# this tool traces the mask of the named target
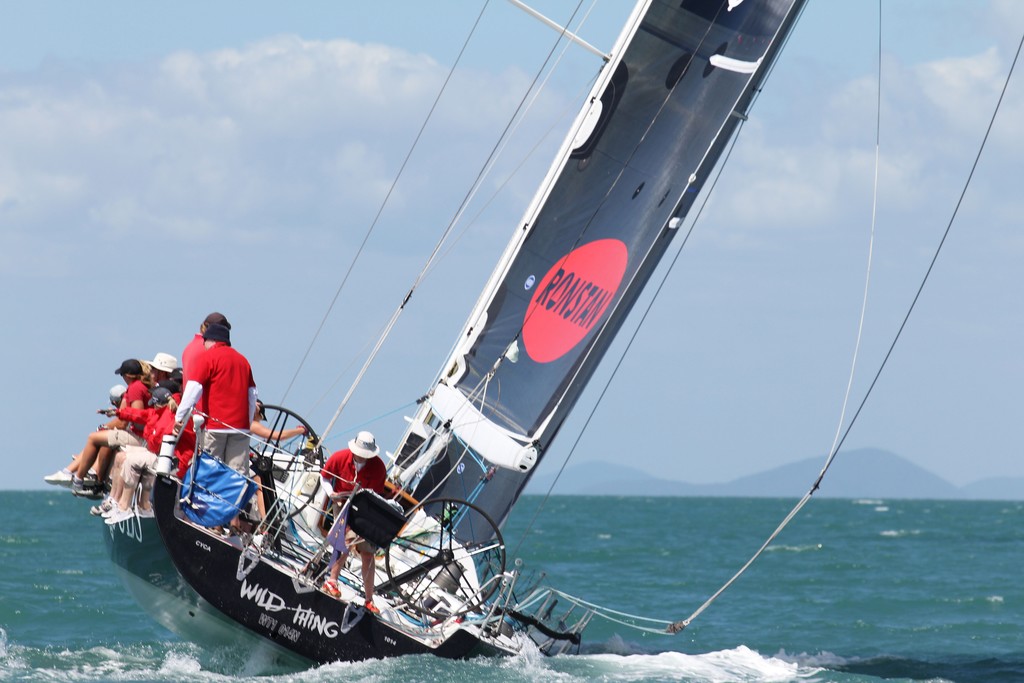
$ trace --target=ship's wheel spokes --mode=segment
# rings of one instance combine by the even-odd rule
[[[276,486],[289,483],[292,476],[300,472],[319,472],[325,461],[324,447],[317,445],[319,438],[309,423],[294,411],[277,405],[263,404],[263,412],[259,420],[263,426],[270,430],[272,436],[262,439],[254,433],[250,441],[250,452],[254,471],[274,477]],[[311,486],[308,491],[297,498],[290,492],[278,497],[279,503],[284,505],[287,510],[284,518],[289,519],[303,511],[316,494],[317,486]],[[304,433],[291,435],[297,427],[304,427]]]
[[[416,506],[407,516],[410,521],[387,548],[385,567],[389,578],[381,590],[395,592],[409,609],[428,617],[442,619],[478,611],[494,594],[504,573],[506,558],[504,542],[499,529],[484,511],[467,501],[456,499],[433,499]]]

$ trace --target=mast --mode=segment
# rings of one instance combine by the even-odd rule
[[[563,423],[688,212],[765,77],[805,0],[642,0],[635,7],[574,124],[465,325],[453,351],[403,439],[396,461],[399,479],[420,498],[440,494],[470,500],[502,522]]]

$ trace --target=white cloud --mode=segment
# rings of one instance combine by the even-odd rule
[[[799,116],[804,122],[795,125],[800,134],[769,105],[769,117],[752,117],[712,199],[718,239],[724,244],[746,249],[762,247],[781,233],[789,238],[826,229],[844,229],[853,221],[865,226],[870,215],[875,168],[877,77],[873,74],[854,78],[820,94],[817,102],[804,99],[782,112],[785,117]],[[973,55],[906,65],[889,55],[884,59],[878,183],[880,218],[904,225],[915,218],[926,223],[948,218],[975,156],[1007,72],[1008,62],[994,46]],[[999,215],[1009,203],[1009,213],[1019,212],[1018,192],[1005,197],[995,190],[1020,173],[994,169],[1019,167],[1019,154],[1012,152],[1024,143],[1020,112],[1024,97],[1017,91],[1005,100],[997,128],[1000,136],[991,142],[983,160],[991,170],[988,177],[978,177],[974,193],[986,197],[991,212]],[[792,98],[793,91],[772,88],[781,84],[768,82],[764,97]]]
[[[385,195],[445,73],[431,58],[383,46],[363,46],[344,40],[317,42],[284,35],[245,47],[202,54],[179,51],[158,62],[91,74],[36,72],[0,87],[0,218],[7,231],[19,231],[23,237],[7,246],[32,251],[45,250],[47,236],[88,226],[91,237],[110,240],[155,234],[162,239],[187,243],[247,241],[276,229],[300,226],[319,230],[353,217],[369,217]],[[485,126],[497,107],[480,110],[449,109],[450,122],[438,121],[440,128]],[[498,102],[509,89],[470,72],[471,88],[484,103]],[[408,206],[430,200],[423,185],[410,180],[392,199]],[[414,200],[402,192],[420,192]]]

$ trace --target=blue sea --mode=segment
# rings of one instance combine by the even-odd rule
[[[580,653],[548,658],[538,654],[454,662],[423,656],[296,669],[237,648],[216,649],[181,640],[155,623],[126,595],[105,552],[102,521],[88,515],[86,502],[57,491],[0,492],[0,681],[286,681],[290,682],[431,681],[836,681],[1024,681],[1024,503],[1013,502],[813,499],[768,551],[687,629],[676,636],[644,634],[604,620],[591,624]],[[746,561],[794,504],[793,499],[557,497],[526,496],[505,528],[506,543],[534,570],[545,572],[561,590],[623,612],[674,621],[687,617]]]

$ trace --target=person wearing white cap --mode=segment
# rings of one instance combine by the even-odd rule
[[[150,366],[154,369],[167,373],[168,376],[178,368],[178,364],[177,359],[173,356],[164,352],[160,352],[155,355],[153,360],[149,362]]]
[[[346,499],[359,489],[368,489],[380,494],[385,493],[386,468],[383,461],[378,457],[379,451],[374,435],[367,431],[360,431],[356,437],[348,442],[348,448],[333,453],[321,469],[321,485],[334,503],[334,511],[336,520]],[[350,529],[346,529],[344,539],[344,551],[336,547],[330,566],[330,577],[324,584],[324,591],[335,597],[339,595],[337,580],[344,559],[349,551],[354,551],[361,558],[361,574],[363,579],[366,609],[374,613],[380,612],[373,602],[375,578],[374,548]]]
[[[154,356],[153,360],[149,361],[150,372],[154,385],[170,378],[172,373],[179,367],[177,359],[173,356],[163,352],[159,352]]]

